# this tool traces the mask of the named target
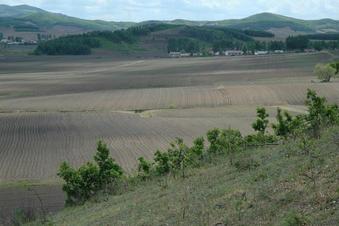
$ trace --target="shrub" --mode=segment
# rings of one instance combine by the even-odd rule
[[[252,134],[245,137],[244,139],[246,146],[263,146],[269,144],[273,144],[277,142],[278,140],[276,136],[268,134],[258,133],[256,134]]]
[[[244,141],[242,136],[239,130],[227,129],[228,130],[223,130],[219,139],[219,143],[224,153],[225,153],[230,156],[229,157],[231,165],[233,164],[233,160],[234,156],[235,153],[240,151],[243,150],[244,146]]]
[[[277,124],[273,124],[272,127],[274,130],[276,136],[281,136],[285,138],[289,135],[291,131],[290,132],[291,127],[290,125],[293,120],[292,116],[287,112],[286,111],[282,112],[282,111],[279,107],[277,110],[277,115],[276,120],[277,118]]]
[[[164,175],[169,173],[170,171],[170,167],[169,156],[167,152],[163,152],[163,153],[158,150],[159,151],[156,151],[154,159],[155,165],[155,171],[157,175]]]
[[[208,149],[209,151],[214,153],[219,151],[220,147],[219,146],[218,141],[220,134],[220,130],[218,129],[214,129],[207,132],[207,140],[209,141],[210,145]]]
[[[307,225],[307,222],[305,218],[294,212],[289,212],[282,221],[280,225],[283,226],[302,226]]]
[[[289,136],[294,138],[305,131],[306,126],[305,125],[305,118],[303,115],[299,115],[295,117],[292,117],[288,112],[284,111],[284,113],[279,107],[277,111],[277,117],[276,115],[277,122],[276,124],[272,124],[272,127],[274,131],[276,136],[285,138],[286,140]]]
[[[183,139],[179,138],[176,138],[175,142],[171,143],[171,148],[168,149],[168,153],[170,162],[171,169],[174,171],[178,171],[179,169],[182,173],[182,176],[185,177],[185,170],[188,165],[192,163],[192,161],[190,153],[190,148],[186,145],[184,144]]]
[[[77,171],[71,167],[65,162],[61,165],[58,175],[66,182],[63,186],[63,191],[66,192],[67,197],[66,204],[72,205],[73,204],[82,204],[92,196],[99,190],[100,186],[99,175],[99,168],[91,163],[81,166]]]
[[[322,81],[323,82],[330,82],[331,78],[335,76],[336,72],[336,69],[327,64],[317,64],[314,69],[314,72],[318,79]]]
[[[240,151],[243,150],[245,142],[239,130],[230,129],[222,130],[217,129],[213,129],[213,130],[208,131],[207,136],[208,140],[210,143],[209,152],[211,153],[228,154],[230,159],[230,163],[233,164],[233,158],[235,153]]]
[[[97,145],[97,152],[95,156],[94,155],[94,159],[97,164],[99,168],[99,172],[100,186],[106,186],[115,182],[116,179],[121,177],[123,173],[122,169],[119,165],[115,163],[115,160],[111,157],[109,155],[109,149],[108,149],[106,144],[105,144],[101,141],[99,141]]]
[[[307,99],[306,104],[308,108],[308,114],[306,117],[307,122],[309,125],[309,127],[313,136],[318,138],[320,135],[320,131],[322,127],[326,127],[330,125],[332,125],[339,122],[339,109],[337,105],[328,105],[326,99],[326,98],[318,96],[315,91],[309,90],[307,92]]]
[[[337,62],[331,63],[330,66],[335,69],[335,74],[337,75],[339,72],[339,61]]]
[[[142,157],[141,157],[137,160],[139,161],[138,168],[138,176],[144,180],[145,179],[149,177],[151,173],[152,165],[151,163],[146,160]]]
[[[203,137],[199,137],[193,141],[193,145],[190,149],[189,154],[188,152],[191,165],[195,166],[199,165],[199,160],[200,162],[203,158],[205,144],[204,146],[204,139]]]
[[[204,147],[204,138],[202,137],[200,137],[198,138],[193,141],[193,145],[191,149],[191,152],[195,154],[196,156],[201,157],[203,155]]]
[[[266,109],[264,108],[257,108],[257,117],[256,121],[252,124],[252,128],[256,131],[265,134],[267,127],[269,123],[268,119],[267,119],[269,116],[270,115],[266,113]]]
[[[105,189],[108,185],[112,185],[116,180],[122,176],[123,172],[120,166],[114,162],[114,161],[109,155],[109,151],[106,145],[99,141],[97,148],[97,152],[94,158],[96,163],[95,164],[90,162],[82,166],[77,170],[72,168],[65,162],[61,164],[58,174],[65,182],[63,189],[66,193],[67,197],[66,204],[82,204],[96,194],[100,190]]]

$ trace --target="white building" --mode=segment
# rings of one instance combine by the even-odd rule
[[[170,57],[175,58],[180,58],[181,57],[181,53],[179,52],[170,52],[169,55]]]
[[[191,55],[191,53],[181,53],[180,56],[183,57],[190,57]]]
[[[244,52],[239,50],[229,50],[224,52],[225,56],[240,56],[244,54]]]
[[[2,39],[0,42],[1,43],[8,43],[10,41],[7,39]]]
[[[256,50],[255,55],[267,55],[268,53],[268,51],[257,51]]]

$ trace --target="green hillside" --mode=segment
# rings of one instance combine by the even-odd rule
[[[57,25],[62,26],[67,26],[74,27],[86,30],[114,30],[121,29],[129,27],[135,23],[127,22],[110,22],[98,20],[86,20],[68,16],[61,14],[48,12],[37,8],[25,5],[15,6],[0,5],[0,25],[6,27],[14,27],[14,29],[17,27],[27,26],[36,27],[40,30],[47,30]]]
[[[275,37],[272,33],[263,31],[249,30],[241,30],[230,28],[211,26],[192,26],[154,23],[140,26],[136,26],[123,30],[118,30],[113,32],[109,31],[101,31],[91,32],[79,35],[75,35],[59,38],[45,42],[40,42],[36,50],[36,54],[59,55],[79,55],[90,54],[92,49],[100,49],[109,50],[117,52],[121,51],[125,52],[129,50],[142,50],[144,45],[151,40],[163,46],[163,54],[167,54],[167,52],[173,52],[200,53],[209,54],[210,50],[219,51],[223,51],[225,48],[250,49],[254,50],[257,44],[253,37]],[[156,45],[151,45],[144,51],[149,51]]]
[[[83,206],[66,209],[51,219],[54,225],[197,225],[210,225],[260,225],[294,226],[311,225],[335,225],[339,220],[339,194],[337,181],[339,154],[333,138],[339,134],[339,129],[337,129],[325,133],[323,138],[317,144],[319,148],[323,148],[321,154],[324,163],[318,168],[319,172],[315,188],[304,175],[309,160],[300,153],[296,143],[274,148],[265,148],[254,150],[249,150],[236,156],[238,161],[254,162],[252,167],[246,165],[237,167],[231,166],[227,159],[216,160],[200,169],[190,171],[187,179],[176,179],[170,176],[165,178],[154,180],[135,186],[126,183],[127,192],[121,195],[115,196],[102,197],[99,203],[95,201],[87,203]]]

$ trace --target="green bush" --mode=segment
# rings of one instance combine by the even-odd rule
[[[275,144],[278,140],[276,136],[268,134],[258,133],[256,134],[247,135],[244,139],[246,146],[250,146],[248,147],[255,146],[253,147],[259,146],[263,146],[269,144]]]
[[[91,163],[88,163],[82,166],[77,170],[76,170],[71,167],[65,162],[61,165],[58,176],[60,176],[65,182],[63,189],[66,193],[67,197],[66,204],[79,204],[83,203],[95,194],[99,190],[100,186],[99,174],[99,170],[97,166]]]
[[[202,137],[198,137],[200,138],[196,138],[193,142],[193,145],[191,149],[191,152],[198,157],[201,158],[203,154],[204,148],[204,138]]]
[[[307,90],[307,96],[306,105],[308,108],[308,115],[306,116],[306,120],[308,124],[313,137],[319,138],[321,128],[338,123],[339,121],[339,109],[337,105],[331,105],[327,104],[326,98],[318,96],[315,91],[311,90]]]
[[[183,169],[188,165],[189,159],[187,158],[188,156],[189,149],[187,145],[184,144],[183,139],[179,138],[176,138],[175,141],[170,144],[171,147],[168,150],[169,157],[170,161],[171,169],[174,170],[178,170]]]
[[[157,175],[164,175],[169,173],[171,168],[170,165],[169,156],[167,152],[160,152],[159,150],[157,151],[156,151],[154,159],[155,165],[155,171]]]
[[[292,116],[287,112],[286,111],[282,112],[282,111],[279,107],[277,110],[277,115],[276,120],[277,118],[277,124],[273,124],[272,127],[274,130],[276,136],[281,136],[285,138],[290,134],[291,130],[291,124],[293,120]]]
[[[138,168],[138,177],[142,178],[144,180],[150,176],[151,175],[152,165],[151,163],[146,160],[142,157],[141,157],[137,160],[139,161]]]
[[[99,173],[100,185],[102,186],[106,186],[111,184],[115,182],[116,179],[121,177],[123,173],[122,169],[119,165],[115,163],[115,160],[111,157],[109,155],[109,149],[108,149],[106,144],[105,144],[101,141],[99,141],[97,145],[97,152],[95,156],[94,155],[94,159],[97,164],[99,168]]]
[[[307,222],[305,218],[294,212],[289,212],[282,221],[280,225],[281,226],[302,226],[307,225]]]
[[[65,162],[61,164],[58,174],[65,182],[62,189],[66,192],[67,198],[66,203],[71,205],[74,204],[81,204],[83,203],[92,197],[99,191],[105,189],[108,185],[112,185],[116,180],[122,176],[123,172],[120,166],[114,162],[114,161],[109,155],[109,151],[106,145],[99,141],[97,148],[97,152],[94,158],[96,163],[95,164],[90,162],[82,166],[77,170],[71,167]]]
[[[265,134],[267,127],[269,123],[268,116],[269,118],[269,114],[267,113],[265,108],[257,108],[257,120],[252,124],[252,128],[256,131],[260,133],[261,133]]]
[[[244,141],[242,136],[239,130],[227,129],[228,130],[223,130],[219,139],[219,144],[222,149],[223,152],[229,156],[230,162],[232,166],[233,162],[234,154],[243,150],[244,148]]]
[[[207,139],[210,144],[208,150],[213,153],[219,152],[220,147],[218,142],[220,134],[221,133],[219,129],[215,128],[216,129],[209,130],[207,133]]]
[[[335,69],[335,74],[337,75],[339,72],[339,61],[337,62],[331,63],[330,66]]]
[[[306,124],[305,118],[303,115],[299,115],[295,117],[292,117],[288,112],[284,111],[284,112],[279,108],[278,107],[277,113],[276,120],[277,118],[277,123],[271,125],[274,131],[274,132],[277,137],[282,137],[286,139],[290,137],[295,138],[300,134],[305,132],[306,127],[305,122]]]
[[[314,73],[317,77],[317,78],[323,82],[330,82],[331,78],[333,78],[336,74],[336,68],[334,68],[330,65],[326,64],[317,64],[314,69]]]

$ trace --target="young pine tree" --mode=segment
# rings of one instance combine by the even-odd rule
[[[256,121],[252,124],[252,128],[259,133],[265,134],[267,127],[269,123],[268,116],[269,118],[269,114],[267,113],[265,108],[257,108],[257,117]]]
[[[110,184],[114,183],[115,180],[121,177],[123,173],[122,169],[115,161],[110,155],[109,149],[108,149],[106,144],[105,144],[101,141],[100,140],[97,144],[97,152],[94,157],[94,159],[97,164],[99,168],[99,175],[101,186],[106,186]]]

